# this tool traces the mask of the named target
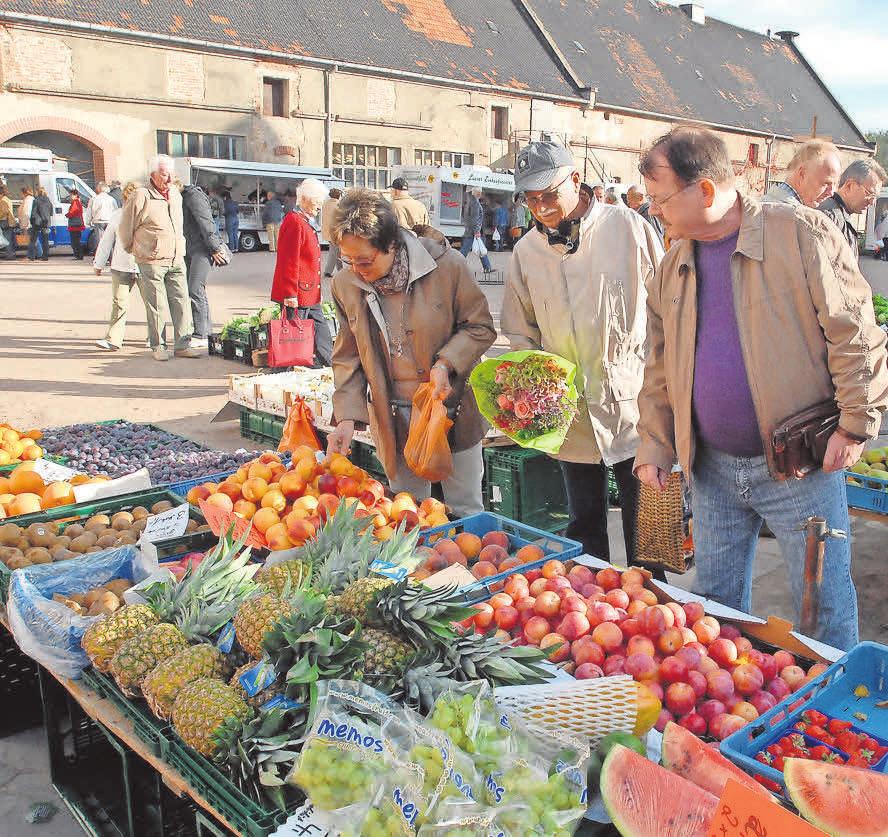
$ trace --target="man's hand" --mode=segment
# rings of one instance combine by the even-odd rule
[[[659,491],[665,490],[667,484],[669,473],[655,465],[651,464],[639,466],[636,472],[636,476],[642,484]]]
[[[212,254],[211,259],[214,265],[219,266],[225,264],[225,257],[221,250]]]
[[[452,392],[452,387],[450,381],[450,375],[448,370],[437,364],[432,367],[430,374],[430,381],[433,386],[433,395],[440,400],[446,400]]]
[[[341,421],[328,436],[327,443],[327,455],[336,453],[348,455],[355,428],[353,421]]]
[[[100,276],[102,275],[103,269],[101,268],[95,267],[94,269],[95,275]]]
[[[834,432],[829,440],[823,463],[823,470],[829,473],[852,467],[859,459],[863,452],[865,443],[856,441],[845,436],[840,432]]]

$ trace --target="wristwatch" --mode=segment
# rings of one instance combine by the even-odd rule
[[[440,359],[433,364],[432,368],[439,368],[445,371],[449,375],[453,374],[453,370],[451,366],[445,361]]]

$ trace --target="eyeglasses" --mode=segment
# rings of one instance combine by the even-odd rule
[[[859,184],[863,191],[867,199],[872,200],[878,196],[879,192],[876,190],[872,190],[865,187],[861,184]]]
[[[366,259],[360,259],[352,260],[344,256],[340,256],[340,260],[346,267],[362,269],[366,269],[372,266],[380,255],[378,251],[372,258]]]
[[[660,200],[649,194],[648,199],[650,204],[655,204],[661,208],[676,196],[684,192],[697,183],[697,181],[693,181],[684,187],[674,192],[664,199]]]
[[[537,196],[533,196],[529,194],[525,194],[526,201],[528,206],[539,205],[547,205],[551,206],[555,204],[561,188],[572,176],[572,172],[555,186],[541,193]]]

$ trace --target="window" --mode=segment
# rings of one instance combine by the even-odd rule
[[[70,178],[57,177],[56,180],[56,185],[57,199],[60,203],[69,204],[71,203],[71,199],[70,194],[76,187],[75,181]]]
[[[237,136],[206,134],[160,130],[157,133],[157,145],[158,153],[174,156],[190,156],[223,159],[242,159],[243,137]]]
[[[491,138],[499,140],[508,140],[508,107],[502,106],[491,106]]]
[[[415,152],[415,165],[420,166],[445,166],[457,168],[473,164],[474,160],[474,155],[469,153],[425,150],[416,149]]]
[[[387,188],[392,178],[391,167],[401,164],[401,149],[395,147],[373,146],[343,143],[333,143],[333,174],[343,179],[347,187],[360,186],[381,190]]]
[[[263,116],[283,117],[287,115],[286,110],[286,81],[282,79],[275,79],[267,77],[263,79]]]
[[[759,157],[759,145],[756,143],[750,143],[748,147],[748,159],[747,157],[748,164],[755,166],[758,165]]]

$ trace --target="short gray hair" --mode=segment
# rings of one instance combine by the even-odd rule
[[[320,181],[315,178],[307,178],[301,182],[297,188],[297,199],[307,199],[321,201],[325,199],[328,195],[327,187]]]
[[[163,167],[172,173],[174,166],[173,158],[168,155],[162,154],[157,154],[150,159],[148,171],[151,173],[158,171]]]
[[[849,180],[861,184],[872,174],[883,183],[888,180],[888,176],[880,164],[875,160],[871,158],[854,160],[843,172],[839,181],[839,187],[844,186]]]

